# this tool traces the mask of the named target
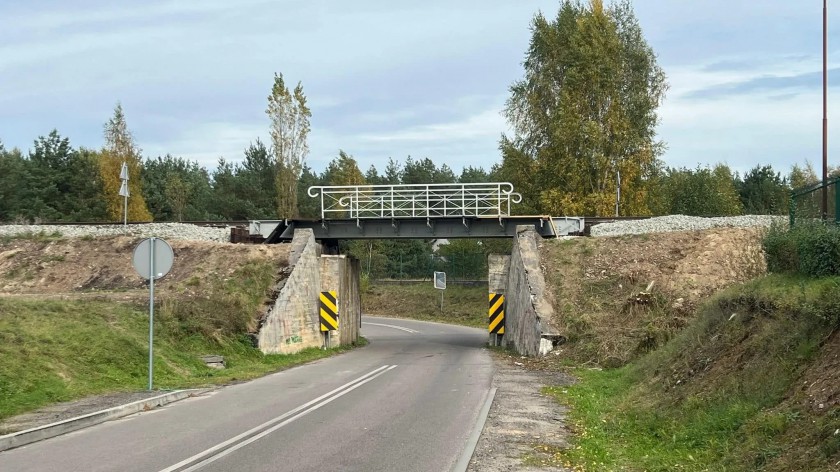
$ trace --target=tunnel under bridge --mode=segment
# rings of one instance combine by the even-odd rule
[[[539,260],[538,239],[584,233],[584,218],[554,218],[547,216],[512,216],[510,210],[511,204],[520,203],[521,197],[510,183],[330,186],[309,187],[309,197],[320,198],[322,216],[317,219],[269,220],[251,221],[249,231],[252,237],[269,244],[287,242],[292,244],[289,278],[274,289],[276,297],[260,330],[259,343],[263,352],[288,352],[318,344],[322,333],[318,333],[317,294],[342,303],[334,303],[335,330],[321,322],[324,346],[334,337],[340,343],[352,342],[357,336],[361,318],[359,283],[360,267],[357,260],[336,254],[339,240],[368,239],[414,239],[511,238],[513,243],[511,255],[490,256],[488,282],[490,302],[488,331],[492,345],[508,345],[525,355],[544,355],[564,340],[552,323],[553,309],[544,296],[545,285]]]

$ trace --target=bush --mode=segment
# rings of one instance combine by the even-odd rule
[[[822,222],[799,223],[792,228],[787,229],[782,225],[773,225],[763,239],[763,244],[769,272],[780,273],[796,273],[812,277],[823,277],[840,275],[840,228],[833,225],[827,225]]]
[[[797,273],[799,265],[797,247],[793,232],[788,230],[785,225],[779,224],[774,222],[762,240],[762,244],[764,251],[767,264],[767,271],[773,273]]]

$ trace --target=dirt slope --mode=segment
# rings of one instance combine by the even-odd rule
[[[136,273],[132,263],[133,250],[142,239],[118,236],[91,239],[73,238],[51,240],[37,239],[22,239],[0,240],[0,295],[40,295],[69,297],[96,296],[126,296],[146,292],[144,280]],[[161,295],[173,294],[175,290],[187,294],[193,294],[209,279],[224,278],[251,259],[272,259],[281,263],[288,258],[288,245],[246,245],[201,241],[170,240],[175,257],[171,272],[155,284]]]
[[[762,274],[766,270],[760,247],[761,230],[754,228],[718,228],[709,230],[626,236],[545,241],[540,249],[544,270],[555,308],[556,321],[570,341],[559,353],[580,361],[611,365],[620,365],[661,344],[687,324],[699,302],[719,290]]]

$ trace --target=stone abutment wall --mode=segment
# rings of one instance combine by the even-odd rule
[[[544,355],[551,351],[563,338],[553,323],[553,308],[545,288],[545,280],[540,264],[538,245],[541,238],[531,226],[518,226],[510,259],[503,256],[490,260],[490,290],[499,293],[504,293],[506,298],[506,314],[505,334],[503,340],[504,345],[513,347],[520,354],[532,356]],[[502,288],[501,280],[505,281]]]
[[[311,229],[300,229],[295,231],[289,256],[288,277],[278,282],[271,292],[276,295],[269,308],[257,337],[260,350],[265,353],[292,354],[309,347],[321,347],[324,343],[324,334],[320,331],[319,314],[319,292],[333,290],[337,292],[339,308],[339,330],[333,331],[330,340],[331,347],[352,343],[358,340],[361,317],[361,308],[359,288],[360,266],[358,260],[344,256],[319,255],[320,248]]]

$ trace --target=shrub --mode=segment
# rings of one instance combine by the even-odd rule
[[[793,235],[793,231],[789,231],[785,226],[774,222],[764,237],[762,243],[766,259],[768,272],[777,273],[797,273],[799,263],[796,243]]]
[[[820,222],[799,223],[788,230],[782,225],[773,225],[763,239],[763,246],[767,261],[768,271],[778,273],[796,273],[812,277],[823,277],[840,275],[840,228]]]

